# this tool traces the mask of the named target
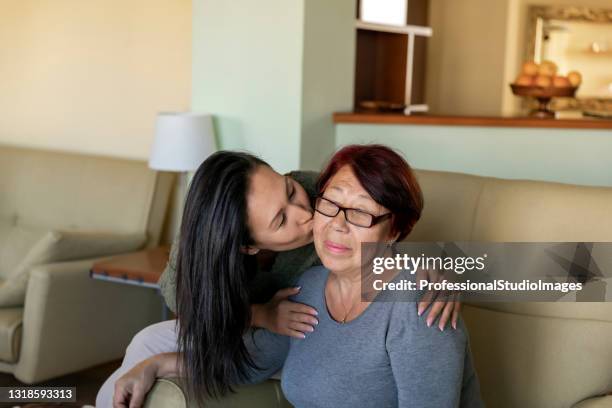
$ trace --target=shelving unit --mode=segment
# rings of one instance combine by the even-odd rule
[[[433,35],[433,30],[425,25],[427,21],[427,10],[428,4],[426,0],[408,0],[408,24],[403,26],[371,23],[360,20],[358,15],[355,24],[357,40],[354,107],[356,111],[360,110],[360,103],[366,101],[381,101],[394,104],[405,105],[404,114],[408,115],[414,112],[423,112],[428,110],[424,97],[426,50],[426,43],[425,39]]]

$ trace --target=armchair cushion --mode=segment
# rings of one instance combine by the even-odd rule
[[[16,308],[4,308],[0,309],[0,361],[10,363],[15,363],[18,359],[21,341],[22,327],[23,309],[21,306]]]
[[[0,279],[6,279],[25,257],[28,253],[45,235],[49,229],[38,228],[18,225],[15,225],[14,220],[8,217],[0,217]]]
[[[590,398],[579,403],[573,406],[572,408],[612,408],[612,395],[608,395],[606,396],[597,397],[593,398]]]
[[[142,247],[146,240],[146,234],[142,233],[129,234],[65,231],[49,231],[42,234],[33,232],[37,230],[24,227],[15,227],[16,232],[9,236],[4,245],[4,252],[10,252],[13,247],[20,254],[30,244],[29,250],[23,255],[18,264],[7,273],[4,282],[0,283],[0,307],[20,306],[24,304],[29,274],[32,267],[37,265],[112,255],[136,250]]]

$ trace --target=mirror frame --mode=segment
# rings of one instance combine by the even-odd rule
[[[566,6],[530,6],[528,10],[527,31],[527,46],[525,50],[524,61],[535,60],[537,25],[538,19],[550,20],[548,19],[602,23],[607,23],[612,24],[612,9],[606,9],[586,7]],[[612,112],[612,97],[608,98],[555,98],[551,103],[552,110],[579,110]]]

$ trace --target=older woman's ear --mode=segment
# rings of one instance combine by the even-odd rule
[[[400,234],[398,231],[396,234],[392,235],[390,233],[389,239],[387,241],[389,245],[391,245],[397,242],[400,235]]]

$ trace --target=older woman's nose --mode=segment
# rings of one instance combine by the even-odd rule
[[[337,215],[330,220],[330,224],[334,229],[335,230],[341,232],[348,232],[349,229],[347,220],[346,219],[346,215],[344,211],[339,211]]]

